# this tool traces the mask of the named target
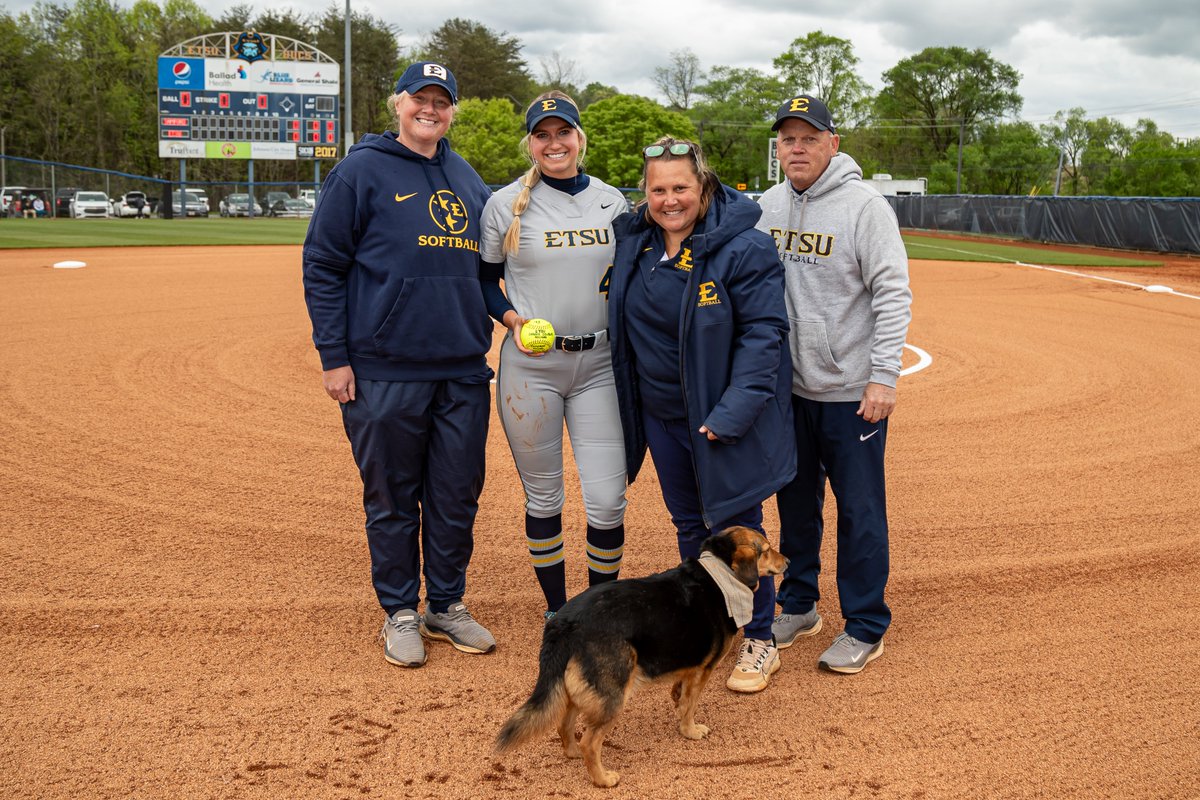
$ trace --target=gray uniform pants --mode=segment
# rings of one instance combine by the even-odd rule
[[[497,392],[498,412],[525,490],[527,514],[542,519],[562,512],[564,501],[563,466],[563,423],[565,419],[580,479],[588,524],[603,531],[623,524],[626,481],[624,447],[608,343],[606,339],[589,351],[569,352],[553,349],[538,359],[523,355],[508,336],[502,345]]]

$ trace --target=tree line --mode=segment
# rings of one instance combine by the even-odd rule
[[[410,51],[399,47],[396,27],[369,14],[354,12],[352,20],[352,71],[353,129],[358,135],[390,126],[384,104],[401,70],[414,59],[435,60],[453,69],[460,86],[460,106],[450,137],[455,148],[492,184],[506,184],[526,168],[517,148],[526,104],[538,93],[555,87],[577,99],[589,140],[587,171],[616,186],[634,187],[640,174],[640,147],[665,133],[699,140],[723,181],[764,190],[769,184],[768,147],[775,110],[784,98],[804,92],[825,98],[838,120],[843,149],[855,156],[868,176],[881,171],[897,178],[927,177],[931,193],[1174,196],[1200,195],[1200,141],[1181,142],[1147,118],[1131,127],[1109,117],[1090,118],[1084,108],[1065,109],[1040,126],[1020,119],[1019,72],[982,49],[931,46],[885,70],[877,92],[858,73],[852,42],[816,30],[796,39],[773,60],[773,72],[721,65],[706,66],[688,49],[673,51],[651,77],[667,103],[622,92],[619,88],[585,80],[577,63],[555,51],[532,66],[523,58],[520,39],[472,20],[451,18]],[[9,154],[155,176],[174,177],[175,163],[158,158],[157,55],[175,44],[205,33],[252,29],[308,42],[344,65],[344,17],[340,4],[312,16],[278,7],[256,14],[250,4],[235,5],[216,18],[192,0],[139,0],[125,9],[112,0],[76,0],[72,6],[44,2],[17,16],[0,11],[0,115]],[[313,167],[306,162],[256,161],[258,181],[309,181]],[[189,161],[189,179],[244,182],[244,163]]]

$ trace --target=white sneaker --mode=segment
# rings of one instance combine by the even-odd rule
[[[730,690],[743,693],[755,693],[767,688],[771,676],[780,669],[781,665],[778,650],[773,641],[745,638],[742,644],[737,663],[726,684]]]

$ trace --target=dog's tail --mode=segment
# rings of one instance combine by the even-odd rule
[[[565,674],[569,656],[566,647],[555,647],[549,642],[544,642],[540,658],[538,678],[530,698],[505,722],[497,736],[495,743],[495,752],[503,752],[518,746],[553,729],[566,711],[568,697],[565,681]]]

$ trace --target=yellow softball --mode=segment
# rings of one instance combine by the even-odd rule
[[[537,318],[530,319],[523,323],[520,336],[522,345],[527,349],[535,353],[543,353],[548,351],[554,346],[555,332],[550,322],[544,319]]]

